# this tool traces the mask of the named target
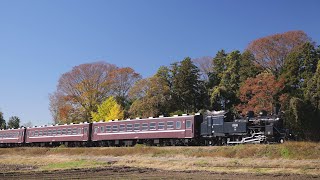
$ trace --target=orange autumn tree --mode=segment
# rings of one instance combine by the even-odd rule
[[[284,81],[282,80],[277,81],[275,77],[273,74],[269,73],[262,73],[253,78],[249,78],[244,82],[240,88],[240,96],[241,104],[237,105],[237,109],[243,113],[245,113],[248,111],[252,110],[256,113],[260,112],[261,110],[265,110],[269,112],[272,112],[273,108],[277,102],[278,100],[277,96],[279,93],[284,87]]]
[[[278,76],[283,66],[286,56],[294,49],[306,43],[307,42],[311,42],[311,38],[309,38],[305,32],[301,31],[288,31],[288,32],[276,34],[257,39],[253,41],[248,45],[247,49],[253,54],[255,58],[255,62],[259,65],[275,75]]]

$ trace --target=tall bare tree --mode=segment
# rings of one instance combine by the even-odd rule
[[[213,63],[213,57],[205,56],[203,57],[193,59],[194,64],[198,67],[200,71],[201,77],[205,82],[208,82],[209,81],[209,77],[210,73],[214,72],[213,71],[213,67],[212,69]]]

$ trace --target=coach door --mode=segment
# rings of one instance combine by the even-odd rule
[[[188,138],[192,138],[193,136],[193,124],[191,119],[186,119],[185,122],[185,137]]]

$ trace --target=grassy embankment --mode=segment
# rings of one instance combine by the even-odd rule
[[[247,145],[215,147],[151,147],[139,146],[133,147],[91,148],[8,148],[0,149],[1,166],[7,165],[32,166],[26,171],[34,170],[49,170],[83,168],[89,168],[111,166],[128,166],[146,168],[152,168],[168,170],[202,170],[220,172],[256,173],[301,174],[305,174],[320,175],[320,144],[307,142],[288,142],[283,144],[267,145]],[[18,168],[13,171],[25,171],[26,169]]]

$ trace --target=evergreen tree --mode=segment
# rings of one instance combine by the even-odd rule
[[[320,124],[319,98],[320,96],[320,76],[319,53],[312,44],[307,43],[290,53],[286,58],[283,70],[282,75],[281,75],[286,81],[285,93],[288,93],[287,103],[282,106],[282,110],[285,111],[284,119],[287,126],[294,131],[300,138],[312,140],[319,140],[320,138],[318,131]]]
[[[19,117],[15,116],[13,116],[9,118],[8,124],[8,128],[15,128],[15,129],[20,127],[20,121]]]
[[[172,91],[174,96],[174,100],[177,104],[176,110],[181,110],[185,112],[194,112],[204,107],[202,99],[205,96],[201,93],[206,93],[204,83],[201,82],[200,79],[199,69],[193,63],[189,57],[188,57],[181,61],[178,65],[177,63],[172,65]]]
[[[317,68],[316,73],[314,75],[310,80],[308,83],[305,93],[305,95],[306,99],[310,100],[310,101],[315,107],[319,112],[320,108],[320,59],[317,66]]]
[[[305,94],[304,92],[307,86],[307,82],[311,79],[316,70],[319,56],[314,46],[310,43],[305,43],[304,45],[293,51],[286,57],[283,69],[281,76],[285,79],[286,79],[286,85],[285,92],[288,93],[292,96],[303,98],[303,94]]]
[[[219,85],[215,86],[211,95],[211,101],[213,105],[213,108],[217,110],[223,109],[228,110],[232,109],[235,104],[239,103],[239,99],[237,95],[239,89],[240,83],[240,67],[241,55],[239,51],[234,51],[230,53],[229,53],[225,59],[224,58],[223,67],[224,70],[219,73],[221,74],[216,76],[221,77]],[[219,68],[219,71],[223,69]]]
[[[3,114],[4,113],[0,112],[0,129],[6,129],[6,122],[4,118],[3,119]]]
[[[247,78],[253,78],[257,76],[257,75],[263,71],[262,67],[257,66],[254,62],[255,60],[255,59],[252,53],[248,51],[246,51],[241,54],[241,59],[239,64],[240,66],[239,70],[240,82],[244,82]]]
[[[213,59],[213,70],[211,74],[209,76],[209,83],[211,86],[212,87],[219,85],[220,82],[224,72],[226,69],[226,61],[227,53],[223,50],[219,50],[216,55]]]

